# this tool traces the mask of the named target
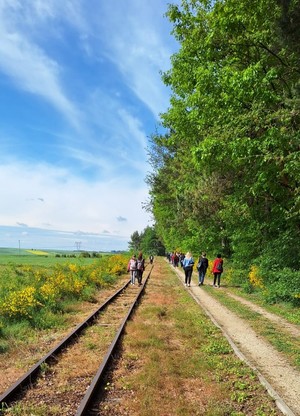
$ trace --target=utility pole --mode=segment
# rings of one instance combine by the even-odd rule
[[[81,247],[81,242],[79,241],[80,242],[75,242],[76,250],[79,251],[80,251]]]

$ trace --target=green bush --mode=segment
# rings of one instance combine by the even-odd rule
[[[276,303],[282,301],[287,302],[291,302],[295,306],[300,306],[300,271],[294,271],[288,268],[284,268],[284,269],[276,271],[264,271],[262,275],[265,287],[265,293],[264,291],[265,298],[268,303]]]

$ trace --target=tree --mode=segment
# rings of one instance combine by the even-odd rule
[[[144,230],[142,234],[141,243],[141,247],[143,252],[149,254],[162,256],[165,255],[165,248],[163,244],[160,241],[158,237],[154,227],[149,227],[149,226],[144,229]]]
[[[132,234],[131,239],[129,243],[129,249],[136,252],[141,250],[144,254],[161,255],[165,255],[165,248],[159,239],[156,232],[155,227],[148,226],[139,234],[137,230]]]
[[[172,56],[172,68],[163,75],[163,81],[173,90],[168,111],[161,115],[162,124],[166,129],[166,135],[153,135],[149,158],[155,171],[147,178],[150,189],[152,212],[156,222],[157,233],[167,247],[179,246],[185,249],[202,250],[202,248],[219,251],[220,247],[244,267],[264,257],[268,259],[269,267],[300,267],[298,243],[300,230],[299,213],[300,204],[299,133],[300,107],[299,102],[299,67],[300,55],[299,44],[296,40],[299,29],[294,20],[300,13],[300,2],[281,0],[240,0],[212,1],[182,0],[181,5],[171,5],[167,14],[174,26],[173,33],[181,46],[179,52]],[[287,29],[283,22],[291,21],[291,26]]]
[[[128,243],[130,252],[131,251],[136,252],[140,250],[141,244],[141,237],[138,231],[136,231],[131,235],[131,239]]]

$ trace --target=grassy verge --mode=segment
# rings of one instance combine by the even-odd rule
[[[285,303],[283,302],[274,304],[270,304],[266,303],[260,292],[256,292],[249,294],[238,288],[228,287],[226,288],[231,291],[231,292],[264,308],[268,311],[281,317],[285,319],[290,323],[300,325],[300,308],[295,307],[290,303]]]
[[[211,416],[226,415],[237,416],[246,415],[261,416],[280,415],[273,402],[259,382],[255,374],[242,362],[236,357],[227,341],[200,308],[183,288],[174,272],[162,260],[156,262],[154,271],[147,287],[146,294],[133,320],[129,323],[124,340],[122,356],[115,365],[115,370],[108,378],[105,400],[101,403],[100,414],[105,415],[128,415],[151,416],[155,414],[166,415],[204,415]]]
[[[248,322],[255,332],[259,334],[270,342],[273,347],[285,355],[290,364],[295,366],[300,370],[300,340],[286,332],[280,325],[278,325],[263,317],[260,313],[250,310],[247,306],[228,296],[225,291],[215,289],[209,286],[204,286],[205,290],[219,301],[225,306],[239,316]]]

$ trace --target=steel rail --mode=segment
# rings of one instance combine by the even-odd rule
[[[14,399],[21,391],[24,388],[37,378],[40,371],[41,365],[48,362],[64,348],[72,342],[74,338],[80,334],[97,316],[105,307],[121,293],[126,289],[130,282],[129,279],[125,284],[112,295],[95,311],[87,318],[83,322],[78,325],[58,344],[52,349],[35,364],[22,376],[3,393],[0,397],[0,414],[2,409],[14,400]]]
[[[106,354],[101,363],[95,376],[85,394],[79,406],[75,416],[83,416],[85,415],[90,403],[93,401],[95,394],[99,388],[103,379],[103,377],[113,354],[124,331],[126,325],[141,296],[145,289],[145,286],[150,276],[153,266],[153,264],[143,284],[126,315],[123,320]]]

